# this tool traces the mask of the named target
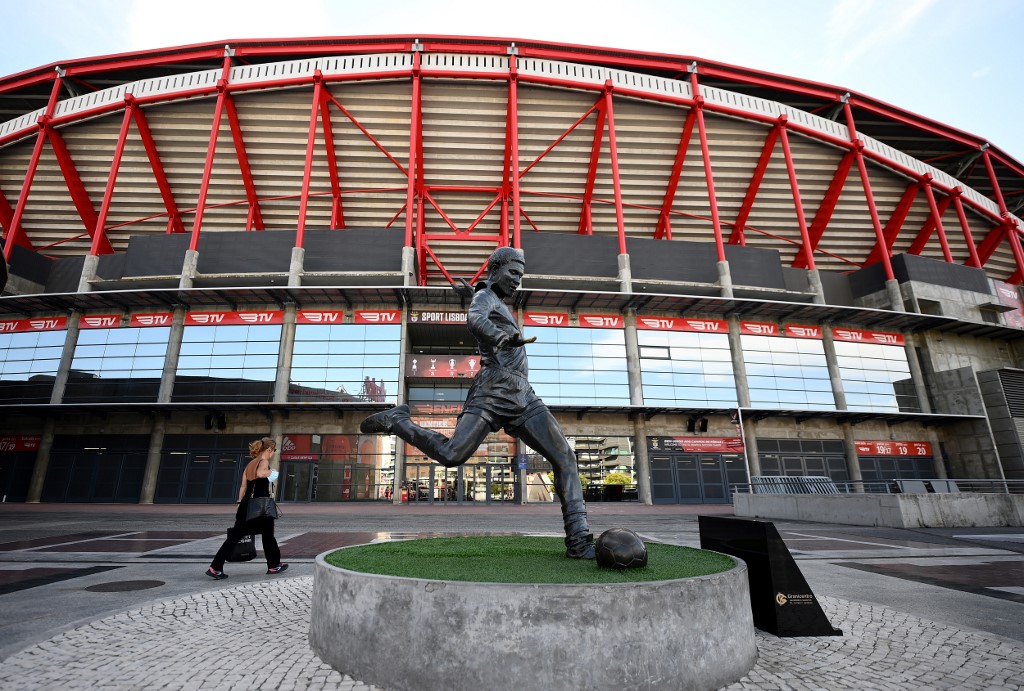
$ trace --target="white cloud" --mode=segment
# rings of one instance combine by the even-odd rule
[[[970,75],[972,79],[981,79],[986,77],[991,74],[993,69],[991,65],[989,65],[978,69],[974,71]]]
[[[914,28],[934,5],[937,0],[914,0],[910,2],[893,2],[873,0],[841,0],[833,8],[826,26],[826,32],[829,48],[829,60],[835,69],[845,70],[858,64],[865,56],[889,50],[908,41]]]

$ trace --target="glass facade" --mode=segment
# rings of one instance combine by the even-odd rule
[[[740,337],[752,407],[784,409],[819,410],[835,410],[835,403],[823,343],[819,340],[768,336],[744,335]]]
[[[139,328],[84,329],[80,330],[63,402],[148,402],[157,400],[170,330],[169,327]]]
[[[848,408],[852,410],[860,410],[876,412],[920,412],[920,405],[911,377],[905,349],[901,346],[839,341],[835,342],[837,361],[840,371]]]
[[[268,402],[273,400],[282,326],[278,325],[223,325],[219,326],[185,326],[172,398],[173,402],[202,401],[245,401]]]
[[[536,336],[538,340],[526,346],[530,366],[529,380],[537,394],[549,405],[580,405],[617,406],[630,404],[624,333],[621,329],[561,328],[553,327],[527,327],[526,336]]]
[[[704,333],[669,331],[639,330],[638,335],[644,404],[686,407],[734,407],[738,406],[728,335],[721,333]]]
[[[401,346],[401,327],[397,325],[366,325],[362,324],[316,325],[298,324],[296,328],[288,401],[334,401],[365,400],[394,403],[397,397]]]
[[[66,337],[66,330],[0,334],[0,400],[22,403],[49,403],[55,377],[58,371],[62,352]]]

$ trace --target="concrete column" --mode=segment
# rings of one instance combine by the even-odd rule
[[[841,426],[843,433],[844,452],[848,474],[851,482],[860,483],[863,479],[856,449],[854,432],[852,423],[846,422],[842,422]],[[853,491],[859,493],[864,491],[863,485],[854,485]]]
[[[628,380],[631,406],[640,406],[644,405],[642,386],[642,373],[640,361],[637,328],[637,315],[635,310],[629,309],[624,316],[624,334]],[[639,503],[648,505],[652,504],[651,472],[647,449],[646,420],[643,415],[636,415],[633,421],[634,433],[634,463]],[[620,259],[625,256],[628,262],[628,255],[620,255]]]
[[[51,393],[50,405],[56,405],[62,403],[71,368],[80,328],[81,313],[73,310],[68,317],[66,335],[61,358]]]
[[[397,403],[402,404],[406,402],[406,363],[410,347],[408,333],[408,307],[405,307],[402,312],[400,342],[398,390],[396,394]],[[406,445],[404,441],[396,437],[394,468],[392,503],[396,505],[401,505],[401,486],[404,479],[406,456]],[[412,248],[403,248],[403,272],[405,267],[406,250],[412,250]]]
[[[906,334],[904,346],[911,376],[922,413],[931,414],[932,410],[922,368],[918,356],[916,346],[916,336],[913,334]]]
[[[26,498],[26,503],[37,503],[41,502],[41,496],[47,471],[54,439],[55,426],[53,418],[48,416],[44,421],[40,442]]]
[[[301,247],[293,247],[292,250],[289,269],[288,287],[298,287],[302,285],[302,276],[304,269],[304,262],[305,250]]]
[[[730,269],[728,261],[718,261],[717,266],[718,274],[719,278],[720,296],[724,298],[732,298],[734,295]]]
[[[942,455],[939,437],[934,429],[928,428],[926,435],[931,446],[933,453],[933,464],[935,472],[936,479],[947,479],[948,477]]]
[[[730,315],[727,320],[729,333],[728,337],[737,395],[737,399],[740,407],[747,408],[751,407],[751,402],[749,390],[749,384],[745,369],[739,320],[738,316]]]
[[[163,443],[166,432],[167,416],[157,411],[153,418],[149,446],[147,454],[147,462],[140,492],[139,504],[150,504],[154,503],[159,468]]]
[[[623,293],[632,293],[630,254],[620,254],[618,257],[618,270],[619,290]]]
[[[289,303],[285,308],[284,312],[274,393],[274,403],[286,403],[288,399],[288,393],[290,382],[290,372],[292,364],[296,328],[297,306]],[[282,448],[279,440],[278,449]]]
[[[412,286],[416,285],[416,261],[415,248],[411,247],[404,247],[402,251],[401,269],[405,286]]]
[[[895,279],[885,281],[885,287],[889,297],[890,306],[891,310],[896,311],[904,312],[905,308],[903,299],[899,284],[899,282]]]
[[[748,469],[751,476],[762,474],[760,465],[759,452],[757,442],[757,424],[754,420],[745,419],[742,424],[743,438]]]
[[[199,254],[197,250],[188,249],[185,253],[181,278],[179,282],[179,289],[189,289],[193,287],[195,277],[198,275],[198,260]]]
[[[98,255],[89,254],[84,258],[83,267],[77,292],[83,293],[91,291],[91,281],[96,278],[99,259]]]
[[[811,292],[815,294],[813,300],[815,304],[827,304],[819,271],[817,268],[808,270],[808,284]]]
[[[176,372],[180,355],[181,344],[183,339],[185,311],[185,307],[177,307],[174,312],[168,338],[168,342],[157,400],[158,403],[169,403],[171,400]]]
[[[847,404],[837,357],[831,324],[822,324],[823,346],[833,394],[837,410],[847,410]]]

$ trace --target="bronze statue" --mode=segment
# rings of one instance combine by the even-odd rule
[[[526,268],[523,250],[502,246],[493,252],[488,262],[488,278],[477,284],[468,313],[468,326],[479,345],[481,368],[473,382],[451,438],[412,423],[408,406],[401,405],[365,418],[359,429],[364,433],[388,433],[396,435],[446,467],[455,467],[466,462],[489,433],[503,427],[507,433],[520,439],[550,462],[554,470],[554,487],[561,504],[565,533],[566,555],[571,558],[594,559],[593,535],[589,532],[585,503],[575,455],[559,424],[527,380],[528,364],[524,346],[537,339],[523,337],[513,313],[505,303],[519,288]]]

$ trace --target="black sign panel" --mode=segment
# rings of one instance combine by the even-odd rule
[[[747,566],[754,623],[756,627],[781,637],[826,636],[842,635],[842,631],[832,627],[773,523],[766,521],[726,517],[698,516],[701,548],[724,553],[744,560]]]

